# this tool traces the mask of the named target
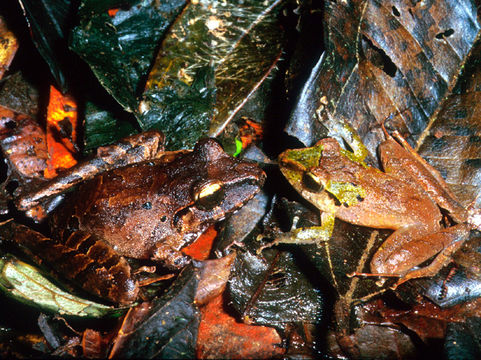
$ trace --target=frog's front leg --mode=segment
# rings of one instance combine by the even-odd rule
[[[470,227],[466,224],[459,224],[452,227],[445,229],[426,235],[419,236],[419,225],[411,225],[399,229],[387,239],[374,255],[371,264],[372,275],[377,276],[396,276],[400,278],[395,287],[408,280],[416,278],[433,276],[438,273],[440,269],[449,263],[451,259],[451,255],[458,249],[469,236]],[[421,268],[416,267],[434,256],[435,257],[429,265]]]
[[[293,223],[293,228],[288,232],[277,235],[275,240],[261,247],[257,251],[258,254],[262,252],[265,248],[269,248],[275,245],[280,244],[319,244],[323,242],[327,242],[330,238],[334,228],[335,217],[334,213],[324,212],[321,215],[321,226],[316,226],[295,228],[296,223]]]
[[[184,254],[179,250],[176,249],[167,242],[165,243],[158,243],[151,257],[152,260],[157,262],[162,263],[162,265],[172,269],[180,269],[186,266],[191,261],[190,257]]]
[[[64,243],[49,238],[25,226],[10,221],[0,225],[0,239],[17,243],[23,250],[29,256],[38,264],[45,262],[63,277],[74,281],[86,291],[116,303],[125,304],[132,303],[137,297],[139,289],[138,282],[132,279],[130,266],[124,258],[120,256],[106,243],[91,236],[87,232],[79,231],[70,234]]]

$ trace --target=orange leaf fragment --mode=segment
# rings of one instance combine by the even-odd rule
[[[195,241],[191,244],[183,249],[182,250],[183,253],[197,260],[206,260],[209,256],[215,239],[217,235],[217,232],[214,226],[211,226]]]
[[[50,91],[49,105],[47,111],[47,144],[49,156],[47,163],[47,167],[44,173],[45,178],[54,178],[57,174],[57,170],[66,169],[71,167],[77,163],[74,157],[76,152],[75,145],[77,138],[77,107],[73,98],[68,95],[62,95],[55,87],[51,86]]]
[[[197,358],[206,359],[218,358],[231,359],[260,359],[271,358],[285,354],[285,349],[281,347],[281,338],[274,328],[262,326],[249,325],[237,322],[238,321],[224,310],[224,297],[222,293],[201,309],[202,314],[197,343]]]
[[[114,17],[120,9],[118,8],[112,8],[114,9],[110,9],[108,10],[108,14],[110,17]]]
[[[244,149],[253,142],[255,142],[262,139],[263,133],[262,125],[252,120],[246,119],[244,125],[240,128],[239,132],[240,136],[240,139],[242,143],[242,148]]]

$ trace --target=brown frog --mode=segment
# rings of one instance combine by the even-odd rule
[[[355,275],[390,277],[400,278],[396,286],[409,279],[435,275],[450,259],[450,255],[460,247],[469,234],[471,228],[480,228],[479,218],[479,210],[467,210],[461,206],[438,172],[423,160],[405,141],[399,134],[395,133],[397,141],[386,133],[387,140],[378,147],[384,172],[365,164],[360,154],[344,150],[334,138],[321,139],[314,147],[304,149],[288,150],[280,155],[279,160],[281,171],[296,190],[305,198],[322,211],[322,226],[308,229],[296,229],[293,234],[282,236],[274,243],[307,243],[328,241],[332,232],[335,218],[354,224],[368,227],[394,230],[374,255],[370,264],[372,273]],[[444,228],[442,224],[443,217],[440,207],[446,210],[452,220],[458,224]],[[418,265],[433,257],[435,259],[426,267],[418,268]]]
[[[225,218],[226,215],[238,209],[258,192],[264,181],[266,175],[256,164],[234,158],[225,153],[214,139],[203,139],[198,142],[192,151],[167,152],[156,151],[153,159],[106,171],[95,176],[89,171],[89,180],[82,183],[75,192],[70,193],[62,204],[54,213],[50,222],[54,239],[45,237],[21,225],[13,225],[19,243],[33,255],[50,264],[62,274],[81,283],[84,289],[115,302],[126,304],[135,300],[138,290],[138,283],[132,279],[130,267],[124,257],[155,260],[170,268],[181,268],[191,260],[179,250],[196,239],[210,225]],[[62,179],[57,179],[55,195],[69,187],[59,186],[59,182],[70,183],[78,182],[78,176],[70,174]],[[19,201],[36,198],[35,205],[40,197],[32,194]],[[95,160],[105,165],[105,155],[103,160]],[[86,173],[85,167],[83,171],[73,170],[77,173]],[[39,191],[46,195],[46,189]]]

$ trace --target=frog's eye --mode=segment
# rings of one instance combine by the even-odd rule
[[[323,190],[324,186],[323,186],[321,178],[315,174],[310,171],[306,171],[303,175],[302,181],[304,186],[309,190],[313,192],[319,192]]]
[[[195,203],[200,207],[207,210],[211,209],[220,204],[224,197],[224,186],[222,182],[217,180],[212,180],[210,181],[204,182],[195,186],[193,195]]]

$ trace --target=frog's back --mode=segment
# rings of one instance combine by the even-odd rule
[[[155,244],[152,238],[153,232],[162,233],[166,236],[172,235],[173,231],[167,222],[167,215],[183,204],[179,204],[169,193],[173,185],[169,168],[164,165],[153,162],[149,162],[116,169],[97,176],[93,179],[81,185],[77,191],[71,194],[53,218],[54,227],[61,229],[63,224],[67,225],[68,232],[80,230],[93,234],[109,243],[122,255],[137,258],[148,258]]]
[[[372,168],[367,168],[361,173],[356,180],[356,184],[365,190],[365,196],[360,201],[351,206],[340,205],[337,212],[337,216],[342,220],[364,226],[377,228],[396,229],[409,224],[423,224],[432,229],[438,229],[442,216],[438,206],[421,188],[405,182],[389,174],[383,173]]]

